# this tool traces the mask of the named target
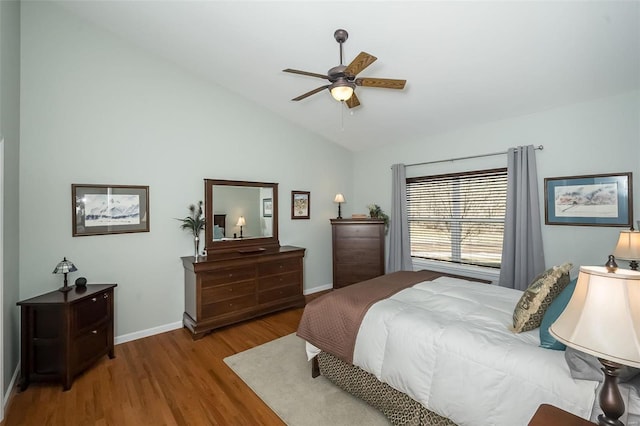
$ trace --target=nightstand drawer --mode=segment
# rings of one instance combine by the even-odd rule
[[[91,363],[97,358],[107,353],[109,347],[108,332],[107,334],[108,324],[103,324],[102,326],[92,329],[77,337],[73,343],[72,341],[72,362],[75,368],[82,371],[87,363]]]
[[[103,322],[109,320],[110,292],[103,292],[81,301],[73,305],[72,308],[73,327],[72,334],[80,333],[87,329],[94,328]]]

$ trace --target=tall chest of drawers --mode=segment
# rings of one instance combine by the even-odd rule
[[[74,378],[105,354],[114,359],[114,327],[113,323],[114,289],[118,284],[90,284],[85,287],[74,287],[66,293],[55,291],[18,302],[21,310],[21,370],[19,384],[20,391],[26,389],[31,381],[61,381],[64,390],[70,389]]]
[[[384,220],[380,219],[332,219],[333,277],[333,288],[339,288],[385,274],[384,260],[385,236]]]
[[[289,308],[304,306],[303,285],[303,264],[304,248],[288,246],[282,246],[253,252],[231,251],[199,258],[187,257],[182,258],[185,274],[185,311],[183,317],[183,325],[190,330],[194,339],[201,338],[208,332],[214,329],[265,314]]]

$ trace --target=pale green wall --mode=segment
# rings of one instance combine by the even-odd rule
[[[44,2],[23,2],[22,7],[22,68],[20,190],[21,238],[20,297],[27,297],[58,288],[62,281],[50,271],[64,255],[80,269],[69,276],[71,280],[84,275],[91,282],[116,282],[116,335],[120,336],[181,321],[183,310],[183,270],[180,257],[192,254],[192,240],[174,218],[186,216],[188,205],[203,199],[204,178],[279,182],[280,218],[280,244],[306,247],[305,266],[305,289],[332,283],[330,218],[334,216],[333,195],[351,183],[352,154],[339,146],[285,122],[277,116],[213,84],[153,56],[67,13],[57,5]],[[118,235],[71,237],[71,183],[150,185],[150,232]],[[312,191],[313,213],[309,221],[290,220],[290,190]]]
[[[529,144],[545,146],[543,151],[536,151],[542,217],[544,218],[543,190],[545,177],[552,177],[622,172],[633,172],[635,220],[640,220],[640,91],[635,91],[619,95],[478,126],[424,139],[398,144],[360,153],[355,157],[354,204],[360,207],[376,201],[386,212],[390,211],[391,185],[391,165],[395,163],[407,164],[505,151],[510,147]],[[621,228],[604,227],[542,226],[546,263],[550,266],[569,260],[577,266],[604,263],[616,244]],[[407,176],[434,174],[506,166],[506,155],[489,158],[442,163],[434,166],[407,168]]]
[[[4,137],[4,162],[2,169],[4,184],[4,192],[2,196],[4,225],[2,231],[3,238],[2,257],[3,274],[2,279],[2,300],[3,304],[2,319],[3,337],[2,341],[3,363],[3,380],[2,387],[5,391],[5,398],[8,394],[8,386],[15,371],[19,356],[19,317],[16,303],[19,298],[19,279],[18,260],[20,243],[19,238],[18,183],[19,147],[20,137],[19,133],[20,111],[19,105],[20,99],[19,89],[20,85],[20,5],[18,1],[0,1],[0,139]]]

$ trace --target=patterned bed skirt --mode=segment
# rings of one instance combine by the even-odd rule
[[[422,405],[405,394],[380,381],[373,375],[357,367],[347,363],[325,352],[320,352],[317,357],[320,373],[345,391],[361,399],[382,412],[390,421],[394,425],[437,426],[457,426],[452,421],[427,409]]]

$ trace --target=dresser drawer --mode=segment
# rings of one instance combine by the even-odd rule
[[[109,292],[95,294],[93,297],[82,300],[72,306],[72,323],[73,325],[72,334],[82,333],[86,329],[94,328],[109,319],[110,309],[109,310],[111,293]]]
[[[300,274],[299,271],[295,271],[281,274],[268,276],[263,278],[260,278],[258,282],[258,291],[264,291],[285,286],[294,286],[299,284],[299,278]]]
[[[247,281],[255,278],[255,268],[251,267],[231,267],[227,268],[224,268],[213,271],[202,272],[200,275],[201,284],[203,288],[213,286],[231,283],[232,282]]]
[[[92,362],[97,358],[107,353],[110,344],[108,336],[108,324],[103,324],[103,325],[94,329],[91,329],[77,337],[72,343],[72,366],[79,371],[84,369],[88,363]]]
[[[253,294],[217,302],[202,305],[202,313],[205,319],[233,312],[254,307],[257,303],[255,294]]]
[[[356,226],[350,225],[335,225],[335,235],[337,239],[341,239],[360,238],[379,238],[381,234],[382,227],[377,224],[357,224]]]
[[[359,248],[351,246],[352,247],[341,247],[335,250],[335,257],[338,264],[354,264],[353,268],[358,268],[358,265],[369,263],[376,264],[380,264],[381,260],[381,251],[375,246],[363,247]]]
[[[213,286],[208,287],[203,289],[202,294],[202,303],[205,304],[213,303],[244,296],[255,294],[256,285],[255,284],[255,280],[251,279],[250,281]]]
[[[275,288],[270,290],[259,292],[258,299],[258,303],[263,304],[280,300],[299,295],[301,295],[300,287],[297,285],[290,285],[288,286]]]
[[[289,258],[270,262],[260,263],[258,267],[258,271],[259,277],[263,277],[269,275],[279,274],[284,272],[299,271],[301,268],[301,258]]]

